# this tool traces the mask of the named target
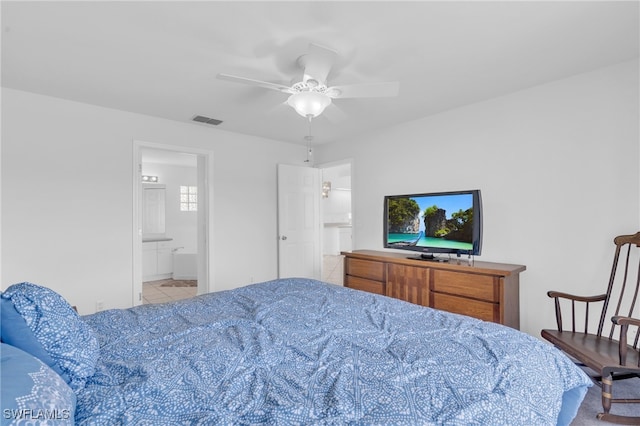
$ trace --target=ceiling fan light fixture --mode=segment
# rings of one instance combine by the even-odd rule
[[[304,91],[292,94],[287,101],[288,104],[295,109],[298,114],[306,118],[310,117],[314,118],[321,114],[327,106],[331,104],[331,99],[327,96],[321,93],[314,91]]]

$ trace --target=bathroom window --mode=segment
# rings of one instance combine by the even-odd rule
[[[180,186],[180,211],[197,211],[197,186]]]

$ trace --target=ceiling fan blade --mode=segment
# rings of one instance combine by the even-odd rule
[[[294,93],[290,87],[285,85],[257,80],[220,73],[215,76],[219,79],[239,83],[251,85],[265,88],[282,92],[287,93]]]
[[[328,88],[326,93],[329,97],[337,99],[340,98],[357,98],[380,97],[393,97],[398,95],[399,91],[399,82],[383,82],[381,83],[376,83],[336,86]]]
[[[340,123],[346,121],[348,117],[346,113],[339,107],[335,103],[331,103],[324,111],[322,115],[327,118],[330,122],[335,123]]]
[[[308,53],[300,58],[300,62],[304,69],[304,74],[303,81],[306,83],[310,78],[316,81],[320,84],[326,84],[327,77],[334,63],[337,53],[337,52],[319,45],[310,43]]]

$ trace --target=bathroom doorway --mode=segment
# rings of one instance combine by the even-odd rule
[[[139,143],[136,147],[138,161],[135,203],[138,228],[134,241],[134,305],[145,303],[159,303],[191,297],[210,291],[210,278],[211,264],[208,245],[210,228],[210,196],[207,175],[212,175],[212,157],[211,153],[179,147],[169,147],[162,145]]]
[[[141,151],[143,188],[142,225],[143,229],[142,252],[143,303],[159,303],[193,297],[197,292],[197,155],[188,153],[144,148]],[[155,229],[146,223],[157,223],[163,223],[162,229]],[[162,196],[152,193],[159,192]]]
[[[320,166],[322,173],[322,195],[321,206],[322,228],[322,252],[323,256],[322,271],[322,281],[343,285],[344,271],[343,272],[344,257],[340,253],[344,251],[351,251],[353,246],[352,233],[353,222],[352,217],[352,186],[351,182],[352,168],[351,161],[345,161]]]

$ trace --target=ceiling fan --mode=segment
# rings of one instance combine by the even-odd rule
[[[304,70],[302,80],[290,86],[226,74],[219,73],[216,78],[233,82],[257,86],[289,94],[287,104],[294,108],[298,114],[310,120],[318,116],[332,103],[332,99],[353,98],[388,97],[397,96],[399,91],[399,82],[388,82],[361,84],[332,86],[327,86],[327,79],[336,58],[338,52],[316,44],[311,43],[307,54],[300,56],[297,60],[298,65]]]

